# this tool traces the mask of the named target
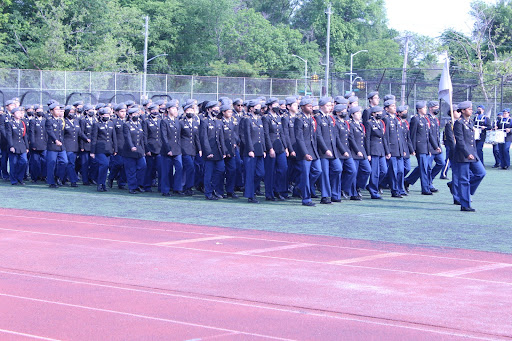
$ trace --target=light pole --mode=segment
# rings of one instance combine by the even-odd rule
[[[143,96],[146,97],[146,85],[147,67],[148,63],[158,57],[162,56],[166,56],[169,54],[164,53],[153,57],[148,60],[145,60],[144,69],[143,82]],[[146,55],[146,57],[145,59],[148,57]]]
[[[353,54],[351,54],[350,61],[350,92],[352,92],[353,72],[353,57],[359,53],[364,52],[368,52],[368,50],[360,50]]]
[[[304,79],[305,82],[304,87],[304,96],[306,96],[307,92],[307,67],[308,61],[297,55],[293,54],[291,55],[300,59],[304,62],[305,62],[305,66]]]

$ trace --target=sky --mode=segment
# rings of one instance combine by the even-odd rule
[[[399,31],[409,31],[436,38],[447,28],[453,28],[456,30],[467,34],[471,32],[473,22],[469,13],[471,0],[385,0],[387,11],[387,15],[390,27]],[[488,3],[496,3],[492,0],[483,0]]]

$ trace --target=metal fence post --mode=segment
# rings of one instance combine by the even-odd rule
[[[169,93],[168,88],[168,76],[166,73],[165,78],[165,93],[167,94]]]
[[[117,94],[117,72],[115,72],[114,75],[114,99],[115,101],[115,97]]]
[[[246,79],[244,76],[243,81],[243,98],[245,102],[246,99]]]
[[[219,97],[219,77],[217,77],[216,92],[217,97],[215,98],[218,99]]]
[[[93,72],[89,71],[89,92],[92,93],[92,73]]]
[[[191,78],[190,93],[191,98],[194,98],[194,77],[192,74]]]
[[[273,89],[272,90],[273,84],[273,80],[274,79],[270,78],[270,93],[269,97],[272,97]]]
[[[18,69],[18,79],[17,94],[18,98],[20,95],[21,79],[21,71],[22,70]]]
[[[295,96],[299,95],[298,94],[298,79],[295,79]]]
[[[43,102],[42,99],[43,83],[43,72],[42,70],[38,71],[40,72],[40,102],[41,106]]]
[[[64,98],[68,97],[67,96],[67,71],[64,71]]]

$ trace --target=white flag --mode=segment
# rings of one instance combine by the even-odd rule
[[[450,106],[452,103],[452,93],[453,91],[451,79],[449,72],[449,60],[450,59],[446,58],[439,85],[438,99],[442,99],[448,103]]]

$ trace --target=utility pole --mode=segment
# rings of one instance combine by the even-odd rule
[[[143,83],[143,87],[142,91],[144,99],[148,99],[146,97],[146,84],[147,66],[148,60],[147,62],[148,46],[148,34],[149,20],[149,16],[145,16],[145,32],[144,53],[144,66]]]
[[[325,95],[327,95],[329,91],[329,79],[330,49],[330,22],[332,13],[331,8],[331,4],[329,4],[327,9],[328,10],[324,13],[327,14],[327,30],[326,51],[326,59],[325,80]]]
[[[409,46],[408,46],[411,36],[407,35],[405,38],[405,48],[404,59],[402,77],[401,97],[401,101],[402,105],[405,105],[405,95],[406,89],[407,69]]]

